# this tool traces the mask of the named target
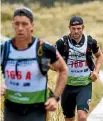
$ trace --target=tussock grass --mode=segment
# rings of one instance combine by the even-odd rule
[[[92,91],[92,98],[90,108],[90,112],[91,112],[99,101],[100,101],[101,97],[102,95],[103,97],[103,86],[100,81],[101,80],[96,80],[98,81],[91,83],[93,84]]]
[[[35,19],[34,36],[38,36],[42,38],[46,38],[48,35],[49,39],[49,40],[53,38],[53,36],[57,36],[57,39],[66,33],[68,33],[68,22],[71,16],[75,15],[79,15],[83,17],[85,25],[85,33],[93,35],[98,41],[102,41],[103,32],[102,34],[102,32],[103,28],[101,27],[103,24],[103,2],[96,1],[94,2],[80,4],[76,4],[72,5],[64,3],[63,4],[55,3],[55,7],[47,8],[46,7],[42,8],[39,4],[29,4],[28,6],[33,10],[35,17]],[[2,34],[4,34],[6,36],[13,36],[12,32],[13,32],[10,21],[12,19],[13,11],[16,7],[18,7],[18,4],[11,5],[7,4],[2,4],[1,8],[2,16]],[[53,39],[53,44],[56,40]],[[19,6],[23,6],[23,4],[20,4]]]

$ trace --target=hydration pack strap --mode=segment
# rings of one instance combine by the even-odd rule
[[[2,61],[1,65],[2,73],[4,74],[5,67],[7,62],[10,50],[10,41],[11,40],[7,41],[3,44],[5,45],[1,45],[3,46],[1,52],[2,50],[1,54],[2,52]]]

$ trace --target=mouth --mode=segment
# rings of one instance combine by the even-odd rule
[[[76,37],[81,36],[78,34],[73,35]]]
[[[74,34],[75,36],[79,36],[79,34]]]
[[[22,33],[18,33],[18,35],[25,35]]]
[[[18,33],[17,36],[19,38],[24,38],[25,37],[23,33]]]
[[[24,34],[23,33],[19,33],[18,36],[24,36]]]

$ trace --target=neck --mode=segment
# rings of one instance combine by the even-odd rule
[[[24,40],[25,39],[20,39],[16,37],[14,42],[17,49],[22,50],[28,48],[28,46],[31,42],[32,44],[32,36],[28,38]]]

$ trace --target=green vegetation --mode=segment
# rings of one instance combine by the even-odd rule
[[[85,29],[84,33],[92,35],[98,42],[101,48],[103,53],[103,40],[102,42],[103,36],[103,2],[96,1],[94,2],[87,3],[81,4],[77,4],[71,5],[68,3],[55,3],[54,7],[49,8],[45,7],[40,7],[40,5],[35,3],[36,4],[29,4],[28,6],[33,10],[35,17],[35,24],[34,31],[33,35],[44,39],[48,41],[53,44],[54,44],[56,40],[60,38],[62,35],[67,34],[68,34],[68,23],[71,16],[75,15],[79,15],[83,17],[85,25]],[[8,36],[9,37],[13,37],[13,31],[11,22],[14,9],[19,6],[23,6],[23,4],[12,4],[14,5],[6,4],[2,4],[1,8],[2,26],[2,35]],[[95,83],[93,83],[93,97],[90,111],[94,108],[99,101],[101,97],[103,94],[103,88],[100,82],[98,81]],[[52,120],[49,121],[57,121],[58,117],[59,119],[59,121],[64,121],[63,118],[62,111],[60,105],[59,105],[58,109],[60,110],[55,113],[51,113]],[[50,71],[49,74],[49,81],[48,85],[53,89],[54,89],[56,74],[55,76],[55,72]],[[56,115],[56,118],[53,116]]]

